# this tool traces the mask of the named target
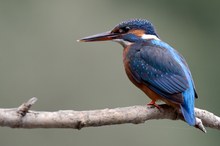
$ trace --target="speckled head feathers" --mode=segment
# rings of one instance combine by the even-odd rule
[[[129,19],[131,20],[124,21],[117,25],[116,26],[115,28],[120,28],[129,27],[131,29],[139,29],[144,30],[146,34],[156,35],[157,37],[157,34],[152,23],[149,21],[145,19]]]

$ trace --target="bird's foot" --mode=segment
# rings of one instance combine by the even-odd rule
[[[151,102],[146,105],[149,106],[153,106],[160,110],[160,106],[155,103],[157,102],[152,100]]]

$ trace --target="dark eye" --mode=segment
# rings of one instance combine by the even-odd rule
[[[128,26],[124,28],[124,31],[127,32],[130,30],[130,26],[129,28]]]
[[[120,33],[127,33],[130,29],[131,28],[127,26],[127,27],[120,28],[118,31]]]

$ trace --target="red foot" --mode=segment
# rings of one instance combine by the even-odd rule
[[[146,105],[150,106],[148,105],[153,106],[154,106],[159,109],[160,109],[160,106],[155,103],[157,102],[152,100],[151,102]]]

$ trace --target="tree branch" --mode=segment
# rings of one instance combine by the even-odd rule
[[[34,97],[28,101],[17,108],[7,109],[0,109],[0,126],[15,128],[67,128],[80,129],[86,127],[94,127],[108,125],[122,124],[127,123],[131,123],[136,124],[143,123],[148,120],[159,119],[184,120],[182,114],[178,111],[170,106],[166,105],[167,104],[160,105],[160,109],[149,106],[135,106],[119,108],[111,109],[92,110],[86,111],[61,110],[55,112],[37,111],[33,111],[29,110],[33,104],[38,100]],[[206,133],[204,126],[220,130],[220,117],[217,116],[205,110],[195,108],[196,118],[196,127]]]

